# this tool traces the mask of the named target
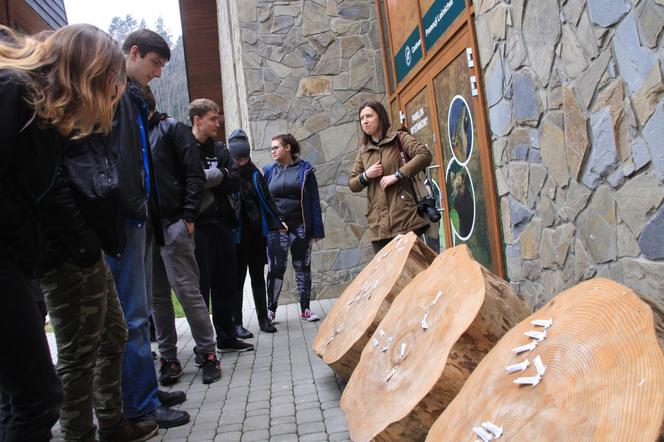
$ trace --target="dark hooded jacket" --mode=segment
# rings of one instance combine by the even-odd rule
[[[148,119],[148,108],[141,96],[140,85],[130,80],[127,84],[127,88],[121,99],[115,114],[112,131],[109,136],[111,145],[118,159],[118,172],[120,188],[119,194],[122,213],[125,219],[141,221],[150,220],[157,244],[163,244],[163,233],[158,198],[158,189],[154,172],[147,125]]]
[[[170,223],[183,219],[188,222],[195,222],[199,213],[205,177],[201,163],[201,154],[190,128],[163,113],[154,113],[148,123],[150,141],[157,184],[159,191],[159,202],[162,219]]]
[[[76,150],[54,127],[36,117],[32,108],[26,101],[28,95],[26,74],[4,68],[0,72],[0,116],[0,214],[0,268],[19,268],[27,277],[68,261],[83,267],[93,264],[99,258],[101,246],[99,237],[87,223],[74,199],[68,180],[64,161],[67,156],[76,156]]]

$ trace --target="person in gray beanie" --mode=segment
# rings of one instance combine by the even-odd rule
[[[250,158],[250,147],[247,135],[242,129],[238,129],[230,134],[228,141],[229,152],[233,160],[234,168],[238,171],[241,178],[240,207],[235,238],[236,242],[236,268],[237,272],[236,283],[237,292],[235,296],[242,300],[242,296],[247,270],[249,270],[253,295],[259,327],[262,332],[273,333],[277,331],[268,317],[266,287],[264,276],[264,270],[267,263],[267,253],[266,238],[271,230],[286,229],[285,225],[281,221],[279,212],[271,196],[262,174],[253,163]],[[242,302],[239,301],[233,314],[235,323],[237,328],[242,327]]]
[[[228,140],[228,148],[229,152],[233,158],[250,158],[250,146],[248,138],[246,133],[241,129],[237,129],[232,132]]]

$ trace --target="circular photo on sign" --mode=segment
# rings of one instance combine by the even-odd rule
[[[448,115],[448,130],[449,144],[453,157],[461,164],[466,164],[471,157],[473,146],[473,124],[471,112],[467,102],[462,96],[458,95],[451,100]]]
[[[472,235],[475,223],[476,211],[476,202],[473,184],[470,173],[465,165],[460,163],[453,158],[448,164],[446,172],[446,180],[447,194],[451,225],[454,235],[460,240],[465,241],[469,239]]]

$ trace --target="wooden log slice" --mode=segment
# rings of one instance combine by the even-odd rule
[[[427,246],[413,232],[397,237],[384,247],[346,289],[330,311],[321,325],[313,345],[314,352],[344,379],[348,379],[359,361],[361,352],[378,324],[383,318],[393,301],[415,276],[426,269],[436,257],[436,253]]]
[[[652,441],[657,439],[664,416],[664,357],[656,339],[652,311],[631,289],[606,279],[595,279],[584,282],[561,293],[505,335],[474,371],[459,394],[431,428],[426,441],[471,441],[479,439],[472,429],[487,421],[503,428],[503,435],[496,440],[523,441]],[[511,350],[532,340],[523,333],[544,330],[532,325],[531,320],[553,320],[544,339],[531,351],[517,355]],[[534,360],[538,355],[546,368],[537,385],[521,385],[513,383],[517,378],[537,376]],[[521,362],[527,358],[531,364],[522,372],[506,374],[506,367]]]
[[[475,367],[506,332],[530,313],[526,303],[518,298],[507,283],[491,273],[473,260],[466,245],[445,250],[427,270],[421,273],[402,291],[362,352],[360,361],[343,393],[341,405],[347,416],[351,438],[355,441],[383,440],[400,441],[423,440],[434,421],[452,400]]]

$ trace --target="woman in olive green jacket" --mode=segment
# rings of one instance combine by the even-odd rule
[[[418,214],[411,178],[431,164],[432,156],[428,148],[405,131],[388,132],[390,124],[385,107],[380,102],[368,101],[360,107],[359,116],[364,138],[349,179],[349,188],[355,193],[367,188],[368,211],[367,218],[370,240],[376,253],[397,235],[413,231],[420,235],[428,228],[428,221]],[[403,164],[397,137],[399,137],[405,153],[407,163]]]

